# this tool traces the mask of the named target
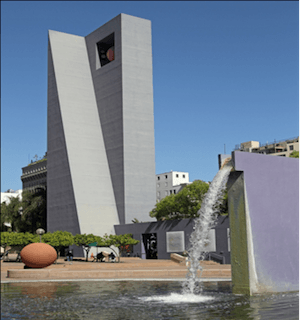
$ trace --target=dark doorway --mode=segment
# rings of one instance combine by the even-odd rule
[[[148,234],[144,234],[142,235],[143,243],[145,249],[146,259],[157,259],[157,234],[155,233],[150,233]]]

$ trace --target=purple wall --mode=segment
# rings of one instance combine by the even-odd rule
[[[289,158],[277,156],[264,155],[237,151],[232,153],[235,170],[244,172],[245,189],[248,202],[251,224],[254,254],[258,282],[262,288],[269,289],[273,291],[284,291],[299,290],[299,160],[294,158]]]

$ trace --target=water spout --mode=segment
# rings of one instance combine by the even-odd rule
[[[201,292],[201,288],[199,285],[199,281],[201,276],[202,270],[200,263],[204,258],[206,253],[206,247],[209,241],[208,238],[208,233],[215,223],[218,215],[218,208],[221,203],[230,171],[232,170],[232,162],[230,157],[224,161],[224,163],[222,167],[214,178],[211,184],[199,211],[199,217],[195,221],[194,231],[192,233],[190,237],[190,248],[188,251],[188,271],[186,279],[183,285],[183,290],[184,294],[195,294]]]

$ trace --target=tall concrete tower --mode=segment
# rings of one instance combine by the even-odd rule
[[[151,21],[123,14],[121,14],[85,37],[77,36],[49,30],[48,65],[48,115],[47,222],[48,231],[65,230],[74,233],[92,233],[101,236],[105,233],[114,233],[113,225],[130,223],[133,218],[144,221],[150,221],[149,212],[154,207],[156,199],[153,100],[152,65]]]

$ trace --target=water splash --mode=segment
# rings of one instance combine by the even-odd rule
[[[211,296],[207,296],[191,294],[185,294],[171,293],[170,295],[162,296],[163,295],[138,298],[140,299],[147,302],[156,302],[173,304],[186,303],[203,303],[214,300],[215,298]]]
[[[208,233],[215,223],[218,215],[218,208],[221,203],[223,194],[225,190],[228,177],[232,168],[232,165],[231,161],[227,161],[223,167],[219,171],[214,178],[211,184],[199,211],[199,217],[195,221],[194,231],[192,233],[190,237],[190,248],[188,251],[188,271],[185,282],[183,284],[183,294],[196,294],[202,291],[199,281],[202,273],[202,268],[199,263],[204,259],[206,253],[205,248],[209,241],[208,238]]]

